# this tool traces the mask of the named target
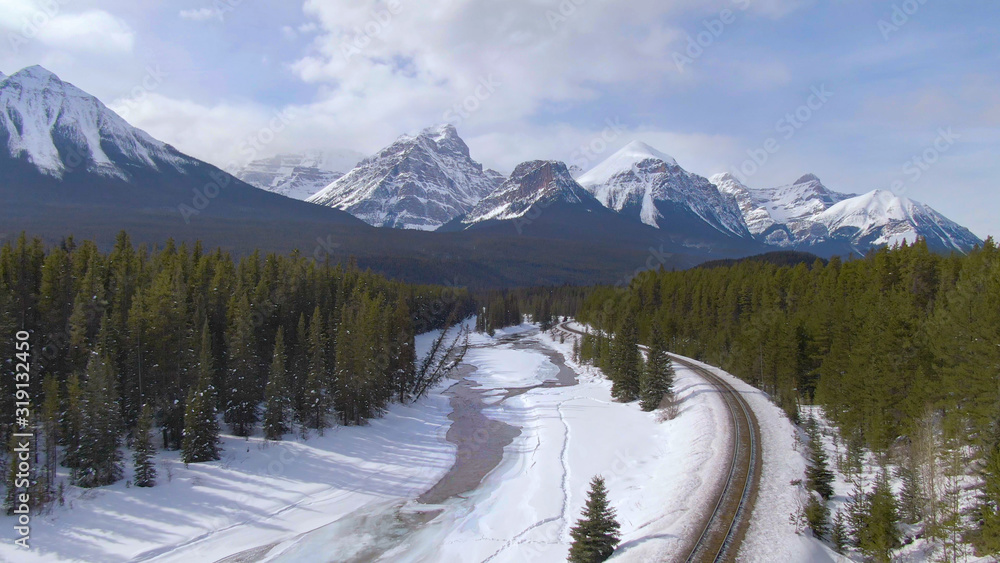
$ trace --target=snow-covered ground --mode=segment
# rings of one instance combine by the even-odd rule
[[[724,379],[741,392],[756,416],[760,427],[763,465],[758,494],[747,533],[738,555],[738,560],[748,562],[826,562],[847,561],[806,532],[800,534],[790,517],[799,511],[808,499],[805,489],[798,482],[804,481],[806,465],[805,447],[797,438],[797,430],[783,413],[764,393],[722,370],[704,363],[690,360]]]
[[[901,498],[903,484],[898,474],[898,463],[891,462],[884,468],[880,466],[876,456],[869,452],[862,453],[860,473],[856,473],[849,478],[841,468],[841,464],[846,462],[846,445],[840,440],[836,429],[825,417],[821,407],[802,407],[802,416],[815,418],[819,426],[824,447],[829,459],[829,469],[836,475],[833,484],[834,494],[828,503],[832,520],[834,514],[838,511],[843,511],[846,517],[848,500],[858,482],[866,491],[871,491],[881,472],[885,470],[889,477],[889,481],[897,500]],[[962,524],[967,527],[972,525],[970,513],[975,506],[982,483],[980,477],[969,471],[965,461],[961,461],[958,475],[949,470],[947,459],[937,459],[935,473],[938,500],[943,503],[942,515],[948,510],[944,498],[948,491],[957,491],[958,506],[964,517]],[[893,552],[893,560],[899,563],[917,563],[944,559],[945,548],[941,540],[935,541],[923,534],[924,523],[919,522],[914,524],[900,524],[904,545]],[[948,559],[969,563],[996,561],[989,557],[976,557],[972,546],[958,538],[948,549]],[[928,477],[929,466],[923,465],[918,469],[923,481]],[[861,555],[854,550],[853,557],[860,560]],[[921,494],[928,495],[928,490],[922,489]]]
[[[656,414],[640,412],[637,404],[619,404],[610,399],[610,384],[596,369],[572,362],[572,339],[562,341],[535,332],[514,342],[503,337],[535,329],[524,324],[489,336],[474,333],[466,362],[476,368],[467,376],[484,389],[485,415],[521,429],[499,463],[475,490],[433,506],[414,500],[444,476],[455,461],[455,447],[444,439],[451,423],[447,381],[414,405],[393,405],[387,416],[363,427],[329,429],[324,435],[275,443],[226,436],[222,461],[183,467],[174,451],[159,454],[159,483],[152,489],[126,488],[125,482],[91,491],[69,487],[66,505],[33,520],[31,552],[20,551],[7,541],[0,546],[3,561],[215,561],[253,549],[251,561],[348,560],[362,555],[388,561],[564,561],[570,542],[569,530],[581,513],[591,477],[603,474],[622,526],[622,542],[615,561],[674,560],[690,543],[723,475],[730,446],[726,408],[713,388],[690,370],[676,366],[681,412],[674,420],[658,422]],[[797,534],[789,519],[803,498],[800,488],[789,483],[802,477],[804,461],[792,427],[765,396],[731,378],[747,393],[761,423],[765,461],[761,489],[741,559],[748,561],[832,561],[830,554],[818,542]],[[506,389],[532,386],[555,379],[563,362],[576,373],[578,385],[541,387],[507,397]],[[425,350],[432,335],[423,335],[417,345]]]

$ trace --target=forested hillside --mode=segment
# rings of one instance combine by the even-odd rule
[[[332,266],[295,254],[287,256],[253,254],[236,261],[226,253],[167,242],[161,249],[136,248],[123,232],[111,253],[102,254],[94,243],[69,240],[49,248],[24,236],[0,247],[0,355],[4,359],[2,383],[5,400],[0,403],[0,432],[6,441],[14,431],[14,384],[15,332],[30,333],[30,360],[32,419],[27,423],[39,431],[38,449],[43,452],[33,498],[50,499],[57,463],[70,468],[74,484],[93,487],[114,482],[122,475],[120,445],[127,443],[136,450],[136,475],[149,455],[151,433],[157,432],[168,449],[182,449],[185,463],[217,459],[217,412],[235,435],[249,435],[259,425],[270,440],[298,428],[321,430],[330,423],[359,424],[380,415],[391,401],[408,401],[425,389],[433,366],[415,365],[414,335],[472,313],[471,299],[463,289],[400,284],[352,266]]]
[[[819,404],[849,448],[869,450],[882,463],[913,469],[917,475],[934,475],[939,467],[958,458],[963,473],[981,479],[982,487],[975,510],[945,509],[941,491],[915,477],[910,488],[916,520],[925,521],[927,534],[943,534],[949,520],[982,554],[1000,551],[1000,252],[992,240],[969,254],[944,256],[930,252],[924,243],[874,251],[862,259],[783,267],[755,260],[727,266],[678,272],[648,272],[637,276],[628,289],[598,288],[587,299],[578,317],[607,335],[637,333],[645,343],[656,330],[668,340],[670,350],[720,366],[767,392],[796,422],[802,405]]]

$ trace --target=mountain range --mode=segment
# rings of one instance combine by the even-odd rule
[[[343,176],[345,172],[354,168],[364,155],[358,152],[349,150],[329,151],[312,150],[300,153],[280,154],[268,158],[255,160],[250,162],[235,172],[237,178],[258,188],[296,199],[305,200],[334,181]]]
[[[921,203],[878,190],[859,195],[834,192],[810,174],[786,186],[753,190],[728,173],[707,178],[684,170],[674,158],[640,142],[630,143],[590,170],[569,169],[564,163],[546,160],[524,161],[508,177],[475,161],[453,125],[441,125],[403,136],[368,158],[349,150],[284,154],[252,162],[234,175],[179,151],[129,124],[97,99],[37,65],[0,78],[0,232],[24,231],[55,241],[70,234],[109,245],[119,229],[126,229],[136,238],[153,243],[199,240],[237,252],[301,250],[322,259],[345,260],[352,256],[362,265],[413,281],[441,283],[458,273],[472,285],[498,285],[612,282],[643,266],[689,267],[705,260],[745,256],[777,249],[803,250],[822,255],[862,253],[876,246],[923,238],[937,251],[966,251],[981,241],[970,232]]]

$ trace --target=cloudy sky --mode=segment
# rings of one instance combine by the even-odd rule
[[[983,236],[1000,234],[1000,45],[1000,10],[988,0],[639,0],[624,2],[589,0],[312,0],[287,2],[256,0],[0,0],[0,71],[8,74],[37,63],[97,96],[136,125],[185,152],[222,166],[238,165],[250,157],[302,149],[351,149],[369,154],[402,134],[445,121],[455,123],[478,160],[507,173],[521,160],[551,157],[587,168],[635,138],[674,156],[684,168],[705,175],[730,170],[752,187],[786,184],[811,171],[832,188],[851,193],[887,188],[929,204]]]

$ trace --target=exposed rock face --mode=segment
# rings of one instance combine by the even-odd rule
[[[465,225],[488,221],[502,221],[524,217],[534,206],[547,206],[558,202],[589,205],[599,205],[592,195],[574,181],[564,162],[537,160],[519,164],[508,179],[493,192],[481,201],[460,221]]]
[[[633,142],[578,178],[579,183],[608,208],[633,217],[651,226],[662,228],[671,223],[677,214],[693,216],[724,235],[750,239],[738,202],[732,196],[723,193],[707,179],[688,172],[679,166],[675,159],[641,142]]]
[[[362,161],[352,170],[312,197],[307,201],[344,210],[372,225],[386,227],[431,230],[467,212],[496,187],[500,175],[484,173],[482,165],[472,159],[467,146],[452,125],[443,125],[435,128],[426,129],[416,136],[402,136],[394,143]]]

